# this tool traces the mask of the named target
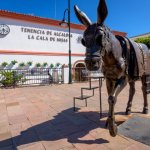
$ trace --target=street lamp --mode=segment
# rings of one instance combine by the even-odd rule
[[[64,27],[68,27],[69,29],[69,82],[67,83],[71,84],[72,82],[72,76],[71,71],[72,73],[71,60],[71,41],[70,34],[71,36],[70,31],[70,0],[68,0],[68,7],[69,8],[65,9],[63,19],[59,24],[60,26]],[[67,11],[68,13],[68,21],[66,21],[65,16]]]

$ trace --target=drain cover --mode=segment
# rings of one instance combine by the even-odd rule
[[[135,116],[129,119],[118,127],[118,133],[123,135],[127,137],[140,142],[150,146],[150,119],[138,116]]]

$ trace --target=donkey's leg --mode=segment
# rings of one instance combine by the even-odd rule
[[[118,95],[125,86],[127,83],[126,79],[127,78],[123,77],[122,78],[118,80],[118,81],[114,83],[113,81],[107,80],[106,79],[107,88],[109,93],[108,93],[109,95],[108,100],[109,106],[109,110],[108,114],[109,114],[106,124],[108,126],[109,130],[111,136],[115,137],[117,134],[117,125],[115,123],[114,108],[115,104],[117,100],[117,97]],[[110,88],[110,85],[114,85],[112,86]]]
[[[145,77],[143,75],[141,79],[142,79],[142,89],[144,101],[143,114],[148,114],[148,101],[146,91],[145,81]]]
[[[115,87],[115,82],[110,79],[107,79],[106,77],[106,84],[108,96],[108,104],[109,102],[109,100],[110,94],[111,96]],[[105,124],[106,128],[107,128],[110,121],[108,120],[110,120],[112,115],[111,112],[112,111],[114,110],[109,110],[113,108],[110,108],[110,104],[109,107],[108,117],[106,121],[106,126]],[[110,115],[111,113],[111,117]],[[110,134],[111,134],[111,133],[110,132]]]
[[[129,98],[126,110],[126,115],[127,115],[131,114],[131,110],[133,97],[135,93],[135,83],[136,82],[132,81],[130,82],[129,83],[129,87],[130,85],[129,92]]]

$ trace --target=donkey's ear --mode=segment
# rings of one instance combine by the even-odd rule
[[[103,24],[107,16],[108,12],[106,2],[106,0],[99,0],[99,4],[97,10],[98,16],[97,23],[99,24]]]
[[[92,23],[85,13],[81,11],[80,10],[76,5],[74,7],[75,13],[78,19],[81,23],[87,27],[92,24]]]

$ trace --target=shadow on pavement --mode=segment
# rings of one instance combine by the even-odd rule
[[[54,115],[54,119],[35,125],[23,131],[18,135],[9,139],[1,141],[0,142],[0,148],[13,144],[16,148],[21,145],[28,144],[35,142],[42,141],[55,141],[66,138],[68,142],[73,144],[73,143],[98,144],[108,143],[109,141],[102,138],[98,138],[98,139],[93,138],[93,140],[87,140],[79,139],[87,135],[91,130],[99,128],[104,128],[105,126],[105,121],[101,120],[100,120],[98,112],[74,112],[72,107],[59,113],[55,116]],[[103,117],[107,116],[104,112]]]

